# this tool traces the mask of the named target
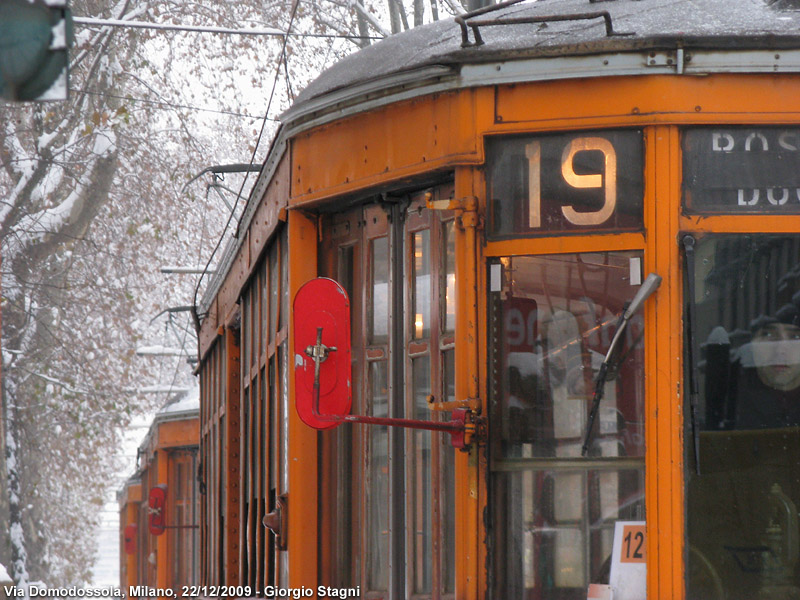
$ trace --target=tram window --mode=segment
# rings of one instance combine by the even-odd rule
[[[798,509],[800,505],[800,472],[796,466],[800,448],[800,236],[769,234],[719,234],[702,236],[696,243],[693,280],[685,282],[686,304],[691,303],[695,316],[686,332],[686,347],[693,345],[694,364],[687,363],[687,378],[696,377],[699,395],[693,424],[691,410],[686,415],[686,438],[687,600],[775,598],[800,597],[800,575]],[[694,442],[693,427],[697,429],[697,449]]]
[[[487,181],[489,203],[489,233],[492,237],[553,234],[566,232],[622,230],[640,230],[643,226],[643,164],[644,148],[642,132],[637,130],[569,133],[530,137],[503,137],[487,140]]]
[[[432,581],[432,525],[431,521],[432,511],[431,461],[432,457],[431,445],[433,440],[432,432],[424,430],[412,430],[408,433],[411,440],[410,456],[411,460],[411,505],[410,528],[413,538],[410,545],[413,549],[411,556],[414,562],[413,573],[413,593],[430,593]],[[429,356],[422,356],[411,360],[412,395],[413,399],[412,416],[416,419],[430,419],[430,411],[427,405],[427,397],[431,390],[430,361]]]
[[[275,575],[281,573],[285,560],[277,550],[276,536],[264,528],[262,522],[264,515],[274,508],[277,496],[285,492],[286,479],[279,459],[281,450],[286,444],[286,430],[279,425],[286,417],[278,403],[285,391],[286,382],[281,368],[287,335],[286,320],[278,316],[286,308],[284,284],[288,281],[288,265],[285,258],[286,230],[274,238],[265,256],[259,263],[254,274],[242,292],[242,319],[243,359],[241,363],[241,430],[240,451],[245,467],[239,472],[240,508],[242,526],[239,531],[240,563],[240,582],[262,590],[265,585],[279,583]]]
[[[443,516],[443,532],[445,552],[443,554],[444,591],[452,594],[455,590],[455,510],[453,510],[456,501],[455,486],[455,453],[449,450],[450,442],[446,436],[440,436],[439,441],[444,463],[442,469],[441,484],[443,491],[440,511]],[[443,397],[447,402],[456,401],[455,386],[455,349],[451,348],[442,353],[443,373]]]
[[[389,244],[388,237],[383,236],[370,241],[370,252],[372,284],[369,297],[369,321],[368,344],[384,344],[388,342],[389,320]]]
[[[445,301],[443,304],[445,314],[443,315],[444,331],[451,333],[455,331],[455,220],[451,219],[442,225],[443,246],[445,249],[443,270],[444,281],[442,287],[445,291]]]
[[[644,362],[642,314],[632,318],[612,376],[607,382],[588,457],[580,457],[590,407],[595,375],[607,353],[621,310],[639,288],[630,279],[631,263],[642,256],[640,252],[602,252],[562,255],[500,258],[502,289],[491,296],[493,381],[491,393],[492,495],[495,541],[494,598],[585,599],[589,583],[607,583],[614,528],[616,520],[645,520],[644,483]]]
[[[719,213],[748,214],[800,214],[800,129],[771,127],[705,127],[688,129],[683,132],[683,193],[685,210],[690,213],[710,214]]]
[[[351,303],[352,316],[354,413],[445,421],[450,417],[430,410],[428,396],[454,401],[455,373],[455,274],[454,213],[426,208],[426,193],[417,193],[405,203],[389,207],[375,203],[353,209],[349,214],[323,219],[319,272],[353,288]],[[334,432],[323,432],[323,458],[330,463],[323,469],[321,485],[330,498],[321,519],[324,540],[321,544],[322,582],[338,581],[345,585],[361,585],[366,598],[408,597],[436,600],[452,597],[455,581],[455,454],[448,437],[426,431],[407,431],[378,426],[353,426],[350,437],[334,439]],[[347,490],[336,476],[337,464],[353,474]],[[337,529],[336,514],[351,514],[351,530]],[[452,185],[434,189],[434,197],[451,197]],[[343,547],[351,548],[349,559],[340,562]],[[397,568],[398,559],[406,566]]]
[[[375,591],[388,591],[389,513],[389,474],[388,451],[389,436],[387,426],[372,427],[368,441],[369,446],[367,487],[369,491],[368,502],[368,532],[370,537],[367,544],[369,562],[367,569],[369,589]],[[370,362],[371,416],[382,417],[388,416],[388,366],[387,361]]]

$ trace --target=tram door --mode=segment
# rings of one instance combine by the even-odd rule
[[[363,205],[344,213],[322,217],[319,274],[336,279],[346,289],[351,301],[353,414],[428,419],[445,419],[429,409],[428,398],[455,400],[455,264],[454,215],[448,211],[428,210],[426,200],[451,197],[452,184],[431,191]],[[323,508],[320,570],[324,582],[342,587],[360,585],[365,598],[452,598],[455,582],[454,452],[447,436],[431,432],[374,426],[346,424],[323,434],[322,488],[325,499]]]
[[[608,354],[622,311],[643,283],[643,247],[610,251],[601,232],[642,231],[643,174],[642,135],[639,131],[608,131],[497,139],[486,143],[489,212],[488,240],[518,238],[514,244],[497,245],[500,249],[513,248],[516,253],[491,256],[492,244],[488,245],[490,376],[490,502],[492,533],[490,583],[492,599],[585,600],[590,582],[608,584],[615,530],[618,522],[645,525],[644,438],[644,325],[641,312],[632,318],[614,352]],[[592,399],[599,379],[603,397],[590,435],[586,435]],[[635,560],[645,560],[643,543],[632,551]],[[565,234],[579,251],[563,252]],[[605,359],[609,368],[601,379],[600,372]]]

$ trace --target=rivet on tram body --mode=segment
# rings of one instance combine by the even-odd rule
[[[700,112],[702,110],[701,106],[697,105],[699,106],[695,106],[695,110],[696,112]]]
[[[633,113],[631,114],[639,114],[640,112],[639,108],[637,107],[633,107],[631,112]]]

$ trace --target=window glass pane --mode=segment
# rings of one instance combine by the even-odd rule
[[[450,220],[442,225],[443,235],[443,246],[445,251],[443,275],[444,281],[442,287],[445,293],[444,302],[439,301],[443,306],[444,317],[443,322],[445,332],[453,332],[455,328],[456,307],[455,292],[455,220]]]
[[[368,343],[374,345],[384,344],[388,342],[389,320],[389,304],[391,300],[389,292],[389,243],[387,237],[373,239],[370,244],[371,287],[369,294],[368,337]]]
[[[431,478],[431,453],[432,431],[411,429],[410,433],[412,444],[410,453],[412,474],[411,509],[412,544],[414,549],[412,556],[412,576],[415,593],[430,593],[432,572],[431,568],[433,560],[431,515],[432,511]],[[426,397],[431,393],[430,360],[427,355],[412,360],[413,402],[413,418],[429,420],[431,416]]]
[[[503,564],[497,567],[496,594],[503,598],[545,598],[586,600],[589,582],[608,583],[610,561],[615,521],[620,520],[644,520],[644,474],[642,469],[566,470],[531,469],[501,472],[494,476],[496,501],[494,515],[498,541],[497,553],[503,557]]]
[[[616,131],[605,130],[596,132],[564,133],[544,136],[504,137],[487,140],[487,178],[489,205],[489,232],[492,237],[515,235],[551,235],[563,232],[606,230],[640,230],[643,226],[643,132],[634,130]]]
[[[268,392],[268,383],[265,370],[263,367],[260,371],[261,378],[260,419],[260,454],[259,477],[261,481],[261,485],[260,498],[267,498],[267,487],[268,483],[267,479],[271,472],[271,465],[268,459],[270,455],[268,445],[270,442],[270,429],[269,416],[273,410],[274,404],[269,401]],[[270,392],[273,385],[274,377],[273,360],[268,361],[269,367],[269,384]]]
[[[279,296],[279,290],[278,253],[278,244],[274,243],[269,252],[269,310],[268,333],[268,339],[271,344],[274,340],[276,330]]]
[[[794,595],[800,587],[798,507],[800,503],[800,470],[796,467],[800,449],[800,235],[748,234],[706,235],[695,243],[695,279],[685,283],[686,301],[694,303],[694,331],[687,330],[686,346],[693,344],[694,365],[687,364],[687,387],[692,376],[697,379],[699,395],[695,424],[688,406],[686,420],[686,496],[688,600],[722,597],[733,600],[780,597],[783,589]],[[693,424],[699,431],[699,476],[695,467]]]
[[[263,333],[259,330],[264,327],[261,319],[259,307],[259,288],[258,279],[256,276],[248,288],[248,294],[250,298],[249,305],[250,314],[249,317],[249,338],[250,342],[249,355],[251,359],[251,366],[257,365],[259,356],[258,346],[260,338],[263,338]]]
[[[338,248],[339,255],[338,260],[338,267],[337,280],[344,289],[347,294],[350,301],[351,333],[352,339],[355,339],[356,331],[360,329],[360,320],[353,313],[355,301],[354,297],[353,280],[354,252],[354,246],[346,246]]]
[[[388,590],[389,530],[389,497],[388,428],[384,426],[370,426],[368,430],[368,467],[367,494],[368,498],[367,511],[367,548],[366,565],[367,584],[370,591],[384,591]],[[371,363],[369,369],[371,398],[369,403],[371,416],[385,417],[388,415],[388,369],[385,361]]]
[[[444,551],[442,555],[443,566],[442,571],[444,592],[455,592],[455,586],[455,452],[447,435],[440,435],[442,462],[442,480],[443,492],[441,502],[441,511],[443,522],[443,545]],[[450,402],[456,400],[455,387],[455,350],[452,349],[442,353],[444,366],[443,383],[444,400]]]
[[[688,129],[683,132],[683,187],[684,201],[687,211],[696,213],[797,214],[800,210],[800,128],[768,127],[709,127]]]
[[[242,339],[241,354],[241,358],[243,369],[243,374],[242,378],[245,382],[249,378],[245,376],[248,372],[249,342],[251,322],[249,311],[250,304],[248,291],[245,291],[242,297],[242,322],[241,333]]]
[[[281,274],[281,282],[280,286],[281,294],[280,329],[286,328],[289,306],[288,279],[288,244],[284,234],[279,239],[281,255],[281,264],[280,268]]]
[[[259,338],[258,347],[258,356],[255,358],[259,358],[265,353],[266,339],[265,324],[264,322],[267,311],[267,298],[269,293],[268,288],[269,283],[267,278],[266,269],[266,265],[262,264],[259,268],[259,274],[257,290],[260,297],[260,314],[258,324],[258,328],[254,332],[258,332],[257,337]]]
[[[412,315],[411,332],[413,340],[430,337],[431,291],[430,237],[429,229],[413,233],[412,240],[412,255],[413,267],[412,290],[412,300],[414,309]]]
[[[616,520],[644,520],[644,355],[642,310],[633,316],[611,363],[587,458],[580,457],[597,373],[607,353],[621,310],[639,289],[641,252],[600,252],[501,259],[502,291],[492,294],[492,346],[493,350],[492,413],[493,472],[496,485],[493,492],[498,554],[495,560],[497,597],[585,600],[589,582],[607,583],[611,540]]]
[[[251,463],[250,461],[251,455],[249,434],[251,423],[251,415],[249,397],[250,388],[245,388],[243,391],[242,401],[243,411],[243,420],[244,434],[242,438],[243,449],[242,464],[246,467],[242,470],[245,481],[245,497],[249,498],[251,494],[251,480],[250,475],[251,471],[250,467]]]

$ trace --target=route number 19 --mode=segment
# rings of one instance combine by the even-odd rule
[[[615,211],[617,200],[617,153],[609,140],[599,137],[579,137],[573,139],[565,146],[561,158],[561,174],[565,182],[574,188],[585,189],[589,188],[602,189],[604,193],[604,204],[599,210],[591,212],[578,212],[571,206],[561,206],[562,215],[571,223],[580,226],[597,226],[608,220]],[[528,162],[528,173],[529,227],[535,229],[542,227],[541,190],[541,141],[532,141],[526,145],[525,149]],[[580,174],[576,173],[573,162],[576,154],[589,151],[600,151],[603,155],[604,173]]]

